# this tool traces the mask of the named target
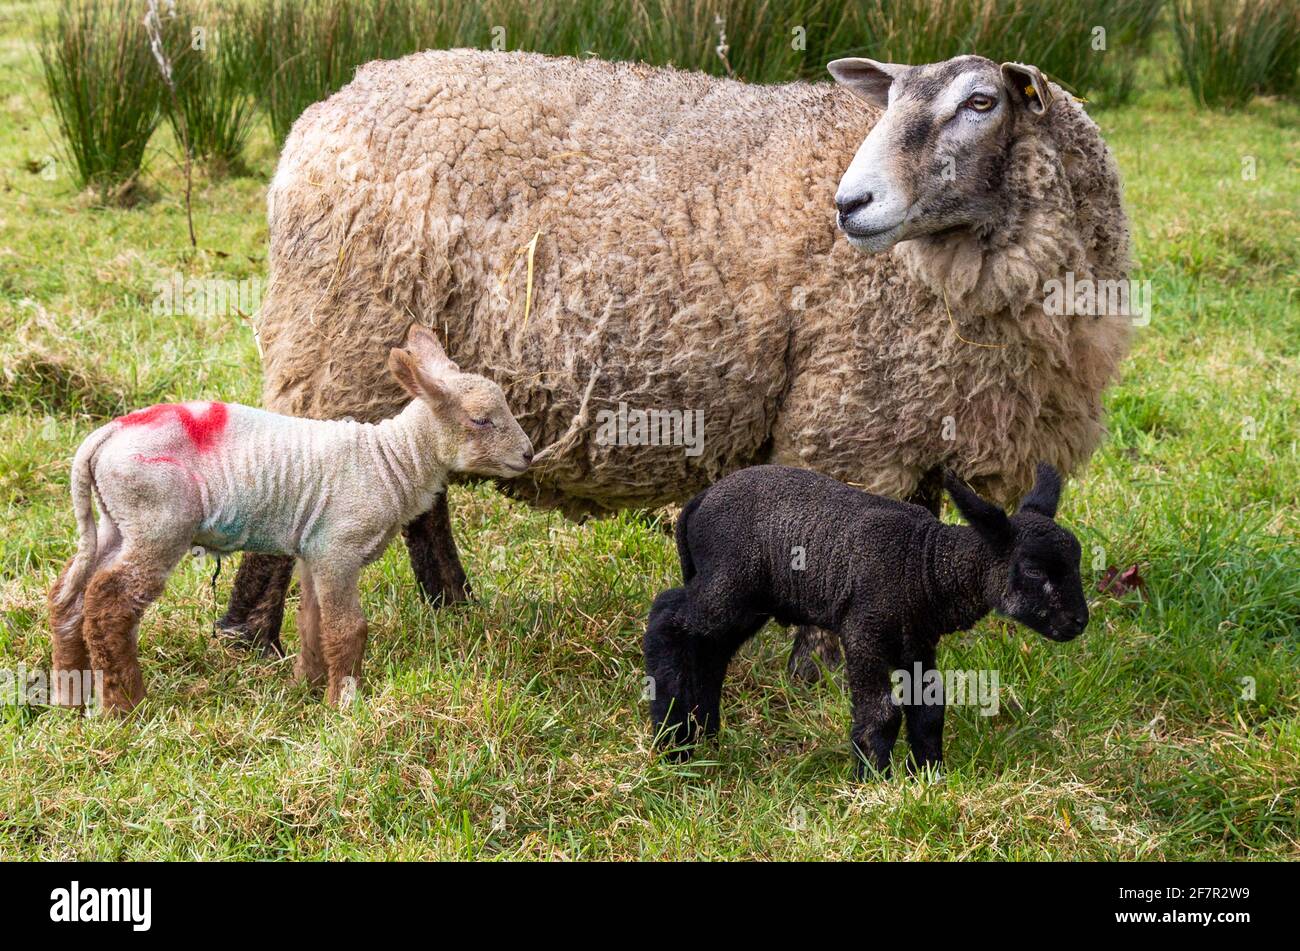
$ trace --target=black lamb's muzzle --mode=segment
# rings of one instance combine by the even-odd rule
[[[1082,634],[1086,628],[1089,621],[1089,613],[1086,605],[1074,612],[1059,612],[1046,635],[1053,640],[1061,642],[1073,640]]]

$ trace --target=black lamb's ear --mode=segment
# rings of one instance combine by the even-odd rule
[[[951,470],[947,468],[944,473],[945,486],[961,514],[971,526],[975,528],[982,538],[994,545],[1002,545],[1010,542],[1013,532],[1009,519],[1002,508],[982,498]]]
[[[1030,492],[1021,500],[1020,511],[1032,511],[1050,518],[1054,518],[1057,510],[1062,487],[1061,477],[1055,468],[1048,463],[1040,462],[1036,469],[1036,481]]]

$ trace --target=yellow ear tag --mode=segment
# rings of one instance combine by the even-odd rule
[[[1025,87],[1026,95],[1030,97],[1036,97],[1037,93],[1036,88],[1032,85]]]

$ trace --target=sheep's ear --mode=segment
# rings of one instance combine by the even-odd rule
[[[983,499],[951,470],[945,470],[944,477],[945,486],[963,517],[988,542],[997,548],[1012,541],[1013,532],[1010,521],[1002,508]]]
[[[406,340],[406,349],[417,357],[428,370],[433,373],[458,372],[460,368],[448,356],[434,333],[422,325],[415,323],[409,328]]]
[[[455,403],[449,390],[441,383],[427,372],[419,359],[407,350],[393,347],[390,351],[388,364],[389,370],[411,397],[425,400],[437,406],[451,408]]]
[[[835,80],[860,98],[877,107],[887,108],[889,90],[894,82],[912,68],[906,65],[883,63],[863,58],[843,58],[829,62],[827,69]]]
[[[1047,463],[1039,463],[1036,470],[1036,480],[1032,490],[1021,500],[1020,511],[1032,511],[1053,519],[1056,513],[1062,488],[1062,480],[1056,469]]]
[[[1022,106],[1035,116],[1040,116],[1044,114],[1053,101],[1053,94],[1044,76],[1036,66],[1007,62],[1000,67],[1003,80],[1011,95],[1012,101]]]

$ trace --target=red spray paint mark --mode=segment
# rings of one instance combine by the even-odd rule
[[[162,404],[137,411],[120,418],[118,422],[125,426],[146,425],[159,425],[174,415],[179,420],[193,446],[201,453],[212,449],[225,428],[228,418],[228,409],[225,403],[218,402],[207,403],[207,411],[200,416],[196,414],[183,404]]]

